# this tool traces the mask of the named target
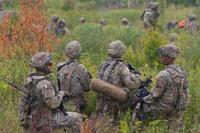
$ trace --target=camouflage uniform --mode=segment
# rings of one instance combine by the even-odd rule
[[[79,20],[81,24],[84,24],[86,21],[85,17],[81,17]]]
[[[0,0],[0,23],[3,19],[4,15],[4,11],[2,6],[2,2]]]
[[[59,20],[58,24],[55,30],[55,34],[58,35],[65,36],[63,35],[69,34],[69,31],[67,27],[66,28],[66,24],[64,20]]]
[[[60,126],[58,125],[53,125],[53,121],[59,121],[61,120],[53,120],[54,114],[57,114],[57,107],[59,107],[63,98],[67,93],[64,91],[59,91],[57,92],[54,86],[50,80],[48,75],[51,71],[48,67],[48,66],[51,62],[52,59],[51,54],[47,53],[39,52],[41,53],[36,53],[31,60],[30,64],[32,68],[33,67],[36,68],[36,72],[29,74],[26,80],[24,87],[24,92],[20,98],[19,108],[21,125],[24,129],[24,132],[33,133],[52,133],[53,129],[53,126]],[[74,127],[74,133],[78,133],[80,132],[79,125],[80,119],[74,117],[68,116],[63,116],[62,119],[62,125]],[[72,119],[74,123],[73,122],[73,126],[70,121],[68,121]]]
[[[178,34],[174,33],[170,33],[169,38],[169,43],[176,45],[175,44],[177,40]]]
[[[196,34],[200,29],[200,26],[198,22],[197,21],[197,16],[194,14],[193,14],[189,16],[188,19],[187,23],[186,24],[186,28],[187,32],[188,32],[192,35]]]
[[[144,103],[143,106],[142,112],[143,112],[145,117],[150,117],[151,119],[155,119],[161,117],[167,118],[168,120],[169,128],[171,132],[176,133],[180,130],[181,123],[182,113],[186,108],[188,100],[188,96],[187,91],[188,87],[187,76],[186,72],[181,68],[175,64],[168,64],[170,65],[166,65],[164,70],[160,72],[159,73],[156,78],[156,82],[155,86],[149,95],[143,98]],[[163,56],[167,56],[173,58],[175,58],[179,51],[174,45],[170,44],[169,44],[161,48],[160,49],[160,55]]]
[[[67,106],[69,110],[69,111],[82,112],[84,107],[86,106],[86,101],[84,97],[84,93],[85,91],[89,91],[89,87],[91,75],[90,74],[87,70],[84,65],[81,64],[76,60],[80,57],[81,53],[81,47],[79,42],[77,41],[72,41],[66,46],[65,53],[68,56],[69,60],[63,63],[59,63],[58,66],[58,78],[58,85],[60,89],[69,92],[70,96],[69,96],[67,101],[65,104],[65,106]],[[71,107],[70,105],[71,103]]]
[[[102,26],[106,26],[107,24],[107,20],[103,18],[104,19],[99,20],[100,25]]]
[[[143,19],[145,29],[147,29],[151,27],[155,28],[154,29],[156,28],[156,24],[158,20],[159,15],[160,17],[159,4],[155,2],[151,2],[148,6],[147,8],[143,13],[141,17],[142,21]]]
[[[105,81],[119,86],[123,88],[129,88],[124,90],[127,90],[125,91],[133,90],[139,88],[140,84],[140,77],[139,75],[135,75],[129,71],[128,67],[126,65],[121,58],[123,55],[125,51],[125,47],[123,43],[122,42],[117,40],[118,41],[115,41],[110,44],[108,54],[109,52],[109,57],[102,63],[100,69],[98,73],[98,77],[97,78]],[[111,116],[113,118],[116,120],[117,119],[120,108],[119,103],[104,95],[99,93],[98,95],[97,93],[97,101],[96,110],[99,116],[102,113],[108,112]]]
[[[56,28],[58,24],[59,17],[57,16],[52,16],[51,19],[51,24],[50,22],[47,28],[47,30],[54,33]]]
[[[166,28],[169,30],[175,29],[178,23],[177,21],[170,21],[172,22],[168,22]]]

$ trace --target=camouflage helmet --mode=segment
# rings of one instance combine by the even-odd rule
[[[50,53],[44,52],[39,52],[34,55],[33,56],[30,62],[30,66],[34,68],[41,68],[45,67],[46,64],[51,62],[52,58],[52,55]]]
[[[197,18],[198,17],[194,14],[192,14],[188,16],[188,19],[192,21],[192,20],[196,20]]]
[[[114,42],[110,43],[108,52],[109,56],[116,58],[118,58],[122,57],[125,52],[126,48],[124,44],[119,40],[115,40],[117,41],[112,41]]]
[[[170,42],[175,42],[177,40],[178,34],[174,33],[170,33],[169,38],[169,42],[172,43]]]
[[[157,9],[159,7],[159,3],[155,2],[150,2],[147,7],[150,9]]]
[[[65,26],[66,22],[65,24],[65,20],[61,19],[60,21],[59,19],[58,25],[60,25]]]
[[[74,40],[74,41],[69,42],[66,47],[65,50],[65,52],[66,56],[67,56],[72,59],[76,59],[80,57],[81,53],[82,52],[80,43],[78,41]]]
[[[123,25],[128,25],[128,19],[127,18],[123,18],[121,22]]]
[[[86,21],[85,17],[80,17],[80,20],[79,18],[80,23],[85,23]]]
[[[52,17],[51,15],[51,20],[55,22],[56,21],[58,21],[59,17],[57,15],[53,15]]]
[[[164,56],[162,55],[167,56],[172,58],[176,58],[177,56],[180,52],[180,51],[175,45],[171,44],[168,44],[164,46],[159,49],[159,52],[160,56]]]
[[[99,20],[99,23],[103,26],[107,25],[107,20],[103,18],[104,19]]]

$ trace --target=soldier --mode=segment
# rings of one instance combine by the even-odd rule
[[[102,63],[100,68],[98,74],[97,78],[103,80],[107,82],[118,86],[122,88],[127,88],[129,89],[124,89],[128,92],[130,91],[128,90],[133,90],[139,88],[140,84],[140,77],[139,75],[131,73],[127,66],[123,61],[121,58],[124,54],[126,49],[124,45],[121,41],[117,40],[118,41],[113,41],[109,46],[108,55],[109,57]],[[98,95],[97,93],[97,100],[96,109],[98,116],[102,116],[100,115],[107,112],[111,116],[112,120],[113,118],[116,122],[120,108],[119,104],[118,102],[113,100],[109,97],[99,93]]]
[[[48,26],[47,30],[53,32],[55,32],[55,30],[58,24],[59,17],[55,15],[51,17],[51,22]]]
[[[121,22],[123,26],[128,26],[128,19],[127,18],[123,18]]]
[[[166,28],[169,30],[175,29],[178,24],[178,22],[176,21],[170,21],[169,23],[168,21]]]
[[[174,45],[170,44],[164,46],[159,49],[160,59],[161,62],[165,67],[166,68],[157,75],[155,87],[153,89],[150,94],[140,100],[143,102],[143,107],[141,111],[143,115],[144,119],[145,117],[149,117],[151,119],[155,119],[161,117],[167,118],[170,131],[170,132],[174,133],[178,133],[181,128],[181,120],[183,112],[184,111],[185,111],[187,106],[188,100],[188,95],[187,91],[188,87],[187,75],[185,71],[181,68],[175,64],[175,59],[179,53],[180,52],[178,48]]]
[[[53,127],[54,126],[61,126],[59,125],[53,125],[53,123],[60,124],[62,124],[62,126],[69,126],[73,127],[73,132],[75,133],[79,133],[80,131],[79,125],[80,123],[80,119],[69,115],[64,116],[63,114],[62,117],[57,117],[58,115],[57,107],[59,107],[64,96],[69,94],[65,90],[56,92],[55,89],[54,85],[52,83],[49,78],[49,74],[51,73],[52,69],[52,55],[49,53],[41,52],[37,52],[32,58],[30,64],[30,66],[36,69],[36,72],[29,74],[26,80],[24,87],[24,92],[20,98],[19,108],[21,125],[24,129],[24,133],[52,133]],[[54,114],[55,112],[56,116],[55,118]],[[60,112],[58,116],[61,116]]]
[[[177,40],[178,34],[174,33],[170,33],[169,38],[169,43],[176,45],[175,44]]]
[[[99,20],[100,25],[102,26],[106,26],[107,24],[107,20],[103,18],[104,19]]]
[[[4,11],[2,6],[2,2],[0,0],[0,23],[3,19],[4,15]]]
[[[152,2],[148,4],[147,8],[143,13],[141,17],[141,21],[142,19],[144,23],[144,28],[147,29],[152,27],[155,31],[156,28],[159,15],[160,17],[159,4],[156,2]]]
[[[77,41],[72,41],[68,43],[65,49],[65,54],[69,59],[68,61],[61,63],[60,63],[57,65],[58,69],[57,74],[58,84],[58,88],[59,86],[60,90],[64,90],[68,92],[70,94],[67,98],[69,103],[68,106],[65,104],[68,108],[70,111],[81,112],[82,112],[86,105],[86,100],[83,93],[89,91],[89,87],[91,76],[90,74],[83,64],[78,63],[78,59],[81,55],[81,47],[79,42]]]
[[[80,17],[79,21],[80,21],[81,24],[84,24],[86,21],[85,17]]]
[[[65,34],[69,34],[69,31],[67,27],[66,28],[66,24],[64,20],[59,20],[58,24],[55,30],[56,35],[61,36],[59,35],[64,36]]]
[[[191,35],[195,35],[200,29],[200,25],[199,24],[196,20],[197,20],[197,16],[194,14],[190,14],[192,15],[188,16],[188,20],[186,24],[186,31],[190,33]]]

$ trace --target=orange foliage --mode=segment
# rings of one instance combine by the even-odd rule
[[[15,21],[12,20],[12,15],[6,14],[5,13],[4,18],[0,25],[0,52],[2,56],[6,58],[10,58],[13,56],[20,56],[33,54],[38,51],[48,51],[52,52],[53,51],[53,47],[52,42],[56,43],[58,40],[55,36],[51,34],[46,30],[47,24],[47,19],[45,15],[44,16],[44,11],[43,7],[44,1],[42,0],[35,0],[34,2],[31,0],[20,0],[20,11],[17,15]]]

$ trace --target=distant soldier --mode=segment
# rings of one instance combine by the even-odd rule
[[[89,91],[89,87],[91,75],[90,74],[84,65],[79,63],[78,60],[78,59],[81,55],[81,47],[79,42],[77,41],[72,41],[68,43],[65,49],[65,55],[68,57],[68,61],[61,63],[60,63],[57,65],[58,69],[57,71],[58,87],[62,90],[66,91],[70,94],[67,98],[67,102],[65,104],[70,111],[80,112],[84,111],[83,110],[86,106],[86,100],[84,94],[85,92]]]
[[[178,22],[176,21],[170,21],[172,22],[168,22],[166,28],[169,30],[175,29],[178,24]]]
[[[65,36],[63,35],[69,34],[69,31],[67,27],[66,28],[66,24],[64,20],[59,20],[58,24],[55,30],[56,35],[61,36]]]
[[[174,33],[170,33],[169,38],[169,43],[171,44],[175,44],[177,40],[178,36],[178,34]]]
[[[4,15],[4,11],[2,6],[2,2],[0,0],[0,23],[3,19]]]
[[[129,26],[128,19],[127,18],[123,18],[121,22],[123,26]]]
[[[145,30],[146,29],[151,28],[151,27],[155,30],[157,26],[158,17],[160,16],[159,5],[157,2],[152,2],[148,4],[147,8],[143,13],[141,17],[141,20],[143,20]]]
[[[143,107],[141,109],[141,114],[142,114],[140,118],[144,119],[147,118],[153,119],[166,118],[168,121],[169,128],[171,133],[176,133],[180,132],[181,127],[181,120],[183,113],[186,109],[188,102],[188,86],[187,75],[185,71],[180,67],[175,64],[175,59],[179,53],[180,52],[178,48],[174,45],[170,44],[164,46],[159,49],[160,56],[160,60],[163,65],[165,65],[165,69],[164,70],[159,72],[157,76],[155,85],[150,94],[145,97],[141,99],[143,103]]]
[[[188,20],[186,24],[186,27],[185,27],[187,31],[188,32],[192,35],[194,35],[200,30],[200,26],[198,22],[197,21],[197,16],[194,14],[190,14],[192,15],[188,16]]]
[[[154,0],[145,0],[146,2],[145,1],[146,5],[147,6],[151,3],[156,1]]]
[[[99,20],[100,25],[102,26],[106,26],[107,24],[107,20],[103,18],[104,19]]]
[[[55,15],[51,17],[51,24],[50,22],[47,28],[47,30],[54,33],[56,28],[58,24],[59,18],[59,17]]]
[[[79,21],[80,21],[81,24],[84,24],[86,21],[85,17],[80,17]]]
[[[126,49],[124,45],[121,41],[117,40],[118,41],[114,41],[109,45],[108,56],[109,56],[101,65],[98,74],[97,78],[101,80],[105,81],[114,85],[116,85],[122,88],[124,88],[124,90],[128,92],[131,90],[136,90],[139,88],[140,84],[140,77],[138,74],[134,74],[130,72],[129,68],[127,66],[123,61],[121,58],[124,54]],[[101,114],[108,113],[111,118],[115,121],[118,119],[120,107],[119,102],[114,100],[107,96],[100,93],[98,94],[97,95],[97,99],[96,110],[98,114],[98,116],[101,116]]]
[[[57,92],[54,86],[50,80],[49,74],[52,72],[52,56],[50,53],[38,52],[32,58],[30,64],[30,66],[36,69],[36,72],[29,74],[25,82],[24,88],[24,92],[20,98],[19,108],[20,116],[20,121],[21,125],[24,129],[24,133],[52,133],[54,127],[58,126],[71,127],[73,128],[74,133],[79,133],[80,129],[79,125],[80,123],[80,119],[69,115],[60,114],[57,113],[58,109],[57,108],[59,107],[64,96],[68,95],[68,92],[64,91],[65,90],[59,91]],[[57,124],[62,124],[60,125],[54,125],[54,123]],[[56,114],[56,117],[53,115]]]

